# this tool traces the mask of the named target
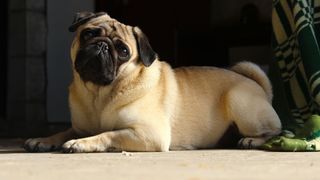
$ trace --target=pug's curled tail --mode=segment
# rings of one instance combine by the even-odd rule
[[[271,103],[272,101],[273,95],[272,90],[272,86],[267,76],[264,72],[259,66],[255,64],[250,62],[245,61],[243,62],[238,63],[232,67],[231,66],[231,70],[246,77],[255,81],[263,88],[267,96],[269,102]]]

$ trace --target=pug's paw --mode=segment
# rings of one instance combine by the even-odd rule
[[[85,143],[83,143],[78,140],[71,140],[69,141],[68,141],[62,145],[62,152],[67,153],[79,153],[84,152],[85,148]]]
[[[54,151],[59,149],[61,145],[55,142],[50,138],[33,138],[26,140],[23,147],[24,147],[25,150],[29,152],[47,152]]]
[[[62,152],[67,153],[80,153],[99,152],[104,152],[106,151],[105,146],[94,138],[82,138],[84,139],[80,139],[72,140],[68,141],[62,145]]]
[[[238,143],[238,147],[244,149],[256,149],[258,148],[266,142],[266,139],[264,138],[252,138],[246,137],[241,139],[240,139]]]

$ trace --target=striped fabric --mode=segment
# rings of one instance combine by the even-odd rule
[[[280,107],[276,108],[280,117],[284,125],[283,135],[272,139],[261,147],[266,150],[287,151],[320,151],[320,67],[320,0],[273,0],[272,24],[273,26],[273,40],[274,56],[281,76],[280,81],[273,81],[274,85],[281,85],[280,90],[275,90],[275,94],[281,90],[283,96],[279,96],[278,101],[279,105],[279,99],[286,99],[286,107],[279,111]],[[284,110],[290,109],[287,114]],[[275,103],[277,99],[275,95]]]
[[[283,81],[289,107],[292,115],[295,121],[302,126],[307,119],[313,114],[319,114],[320,108],[320,47],[320,0],[274,0],[273,3],[272,22],[273,26],[273,44],[275,57],[281,72],[281,77]]]

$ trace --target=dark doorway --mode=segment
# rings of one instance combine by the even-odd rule
[[[208,37],[199,41],[196,35],[200,32],[207,32],[210,26],[210,0],[204,0],[199,3],[195,3],[192,1],[174,0],[176,1],[165,0],[157,1],[159,0],[151,1],[147,0],[131,1],[105,0],[96,0],[96,11],[105,11],[112,17],[126,24],[134,26],[139,26],[148,37],[151,45],[158,54],[161,60],[168,61],[173,67],[191,65],[218,65],[225,64],[225,62],[210,61],[204,62],[205,60],[195,54],[205,54],[201,51],[207,51],[207,49],[198,47],[210,47],[209,44]],[[219,53],[223,51],[217,51],[217,55],[224,55]],[[193,33],[187,35],[185,33]],[[191,52],[190,49],[194,49]],[[214,51],[214,49],[209,50]]]
[[[126,24],[140,27],[148,37],[153,48],[159,55],[160,59],[169,62],[173,67],[186,66],[210,66],[225,67],[235,63],[232,59],[240,59],[238,54],[250,56],[255,49],[255,47],[266,46],[267,52],[270,42],[271,32],[270,13],[271,15],[271,3],[264,0],[258,2],[253,0],[245,1],[230,0],[226,1],[221,1],[204,0],[197,2],[191,1],[177,0],[173,1],[169,0],[156,0],[152,1],[146,0],[132,1],[128,0],[124,1],[114,0],[96,0],[96,12],[105,11],[112,17]],[[267,17],[263,16],[263,9],[269,9]],[[224,11],[228,7],[232,7],[228,9],[237,9],[237,11],[230,10]],[[256,63],[261,64],[266,63],[257,61]],[[261,59],[262,54],[256,59]],[[253,58],[249,60],[255,61]]]

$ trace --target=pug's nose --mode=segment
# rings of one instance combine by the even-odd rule
[[[103,52],[108,52],[109,48],[108,44],[105,42],[98,42],[97,45],[98,49]]]

